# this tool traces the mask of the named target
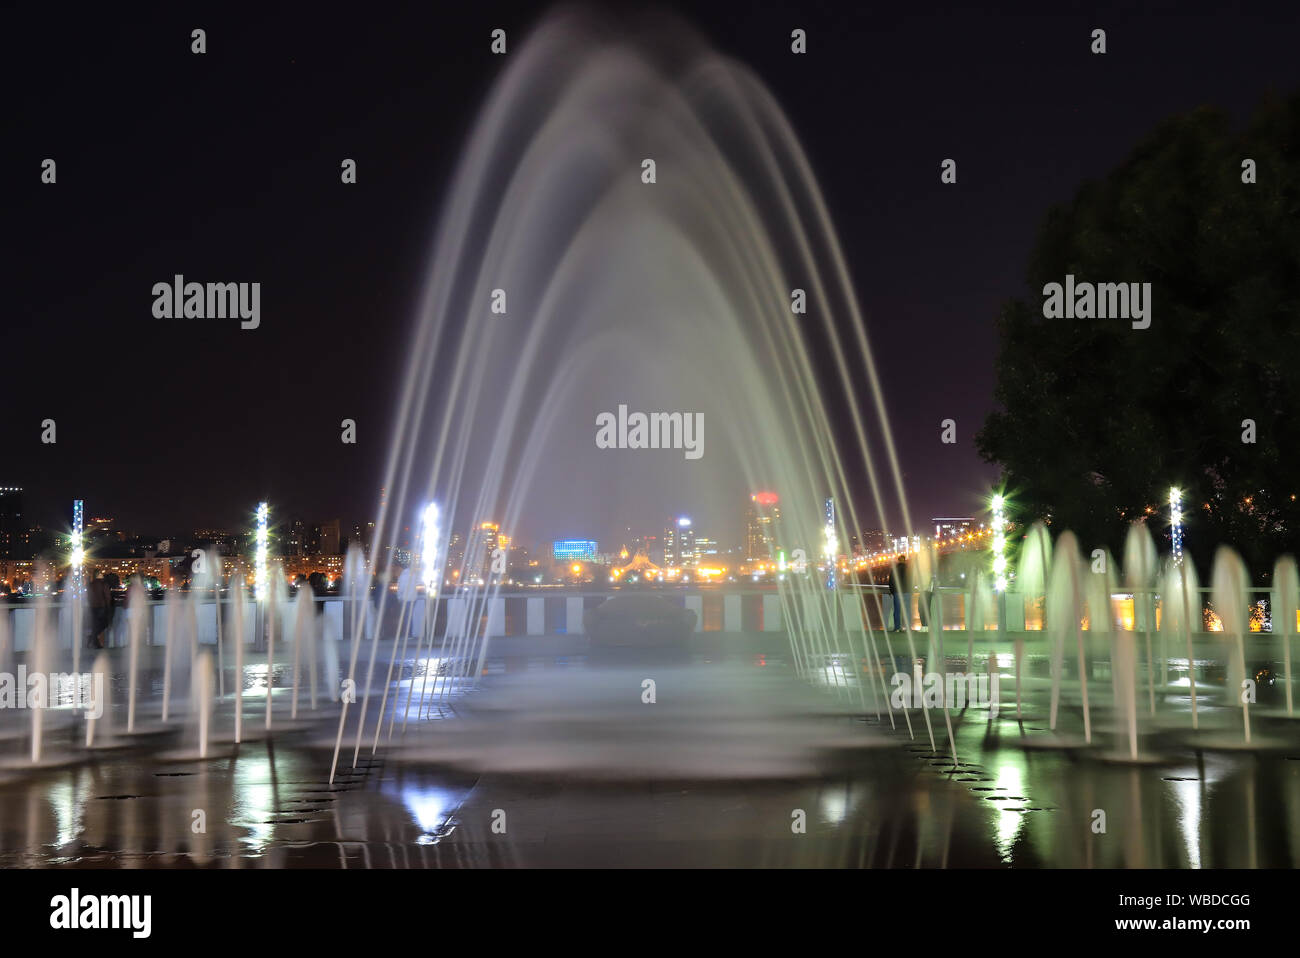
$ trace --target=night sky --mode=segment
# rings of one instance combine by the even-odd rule
[[[503,61],[488,50],[490,30],[505,27],[516,50],[544,5],[484,3],[233,12],[227,4],[68,12],[31,3],[7,15],[10,105],[4,175],[10,244],[0,401],[6,414],[0,485],[23,485],[30,521],[65,526],[72,498],[142,534],[244,524],[254,503],[268,497],[309,520],[342,516],[346,528],[370,515],[380,481],[405,341],[424,282],[434,226],[458,152]],[[891,413],[915,517],[972,513],[997,473],[975,453],[973,438],[992,404],[995,319],[1005,298],[1025,295],[1026,261],[1046,210],[1120,163],[1161,118],[1206,104],[1227,108],[1242,120],[1266,92],[1295,89],[1300,38],[1293,5],[1215,9],[1168,3],[1140,15],[1090,4],[1065,15],[980,15],[909,4],[904,15],[849,3],[679,4],[680,12],[713,46],[756,70],[788,114],[813,164],[847,254]],[[177,273],[196,279],[262,282],[262,327],[244,332],[235,320],[155,320],[150,287]],[[560,516],[521,532],[538,537],[585,532],[578,516]],[[358,159],[359,183],[340,186],[341,158]],[[339,445],[341,419],[358,421],[359,444]],[[788,51],[793,27],[809,31],[806,57]],[[940,185],[939,162],[958,160],[958,185]],[[939,444],[940,420],[957,420],[958,445]],[[208,53],[190,54],[190,30],[207,30]],[[43,158],[57,160],[58,185],[40,184]],[[1107,54],[1088,52],[1094,27],[1107,30]],[[41,421],[57,421],[57,444],[41,443]]]

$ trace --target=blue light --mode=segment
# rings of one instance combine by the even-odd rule
[[[557,560],[569,561],[578,560],[594,561],[598,556],[598,542],[594,540],[569,539],[553,541],[553,557]]]

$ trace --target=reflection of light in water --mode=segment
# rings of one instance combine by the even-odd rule
[[[236,763],[233,785],[235,807],[245,820],[241,824],[251,832],[239,839],[256,851],[262,851],[270,842],[274,826],[266,823],[274,811],[274,791],[270,782],[273,772],[269,758],[264,754],[250,754]]]
[[[449,792],[431,787],[411,785],[401,788],[401,799],[423,834],[417,839],[417,844],[432,844],[436,839],[436,835],[448,820],[455,803]]]
[[[1008,864],[1012,862],[1012,849],[1024,825],[1024,813],[1004,810],[1005,806],[1023,807],[1023,803],[1018,800],[992,803],[998,805],[997,820],[997,843],[1000,856]],[[994,772],[995,780],[993,784],[998,790],[991,794],[1023,795],[1022,786],[1025,771],[1020,765],[1026,758],[1018,751],[1011,750],[997,753],[999,764]]]
[[[1201,819],[1200,792],[1202,785],[1201,781],[1166,781],[1179,805],[1181,810],[1177,817],[1179,830],[1182,834],[1188,855],[1189,865],[1193,868],[1201,868],[1199,828]]]
[[[820,810],[822,820],[828,823],[837,825],[845,822],[850,806],[849,797],[847,789],[834,788],[822,789],[819,798]]]
[[[62,847],[73,841],[81,831],[83,805],[77,794],[77,790],[71,783],[62,781],[51,785],[48,796],[56,822],[56,834],[55,843],[56,847]]]
[[[268,668],[266,664],[247,664],[244,668],[244,687],[243,696],[247,698],[251,696],[255,697],[259,696],[264,697],[267,691],[266,679]]]

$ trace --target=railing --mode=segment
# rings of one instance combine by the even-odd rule
[[[845,583],[832,596],[819,590],[794,591],[715,588],[654,591],[696,613],[696,632],[786,633],[794,603],[816,603],[836,610],[836,626],[850,632],[879,631],[892,624],[892,597],[887,587]],[[492,637],[582,634],[584,612],[620,592],[616,589],[535,590],[495,591],[486,588],[473,595],[447,594],[436,597],[434,636],[468,631],[470,617],[477,618],[479,630]],[[913,631],[927,632],[932,617],[945,632],[971,632],[986,638],[999,632],[998,616],[1004,616],[1003,634],[1031,635],[1043,630],[1042,602],[1014,592],[994,597],[994,607],[979,626],[969,629],[970,592],[959,588],[941,587],[934,594],[915,592],[905,597],[905,616]],[[1160,633],[1165,620],[1160,595],[1155,589],[1111,595],[1111,629]],[[132,615],[144,614],[146,642],[157,645],[166,628],[168,608],[164,600],[148,599],[142,605],[118,609],[108,635],[110,645],[124,646]],[[10,634],[15,652],[29,649],[37,612],[35,602],[0,602],[0,635]],[[312,596],[327,632],[336,638],[350,637],[352,615],[340,596]],[[185,593],[193,597],[200,643],[216,643],[217,611],[210,592]],[[69,645],[74,627],[71,602],[51,599],[48,607],[57,622],[61,645]],[[396,632],[400,601],[390,593],[378,632],[387,639]],[[428,601],[422,594],[414,600],[406,625],[412,635],[422,634]],[[1251,628],[1251,635],[1294,634],[1300,629],[1260,617]],[[276,635],[290,635],[297,612],[293,600],[280,605]],[[258,631],[257,605],[245,603],[244,639],[252,644]],[[227,594],[221,603],[222,636],[232,636],[233,604]],[[1193,620],[1205,625],[1211,590],[1202,587]],[[1249,605],[1271,598],[1268,590],[1250,590]],[[1215,631],[1204,627],[1195,631],[1203,637]],[[1082,627],[1097,632],[1086,619]],[[87,613],[82,627],[90,626]]]

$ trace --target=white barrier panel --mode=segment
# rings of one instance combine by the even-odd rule
[[[526,601],[526,634],[531,635],[545,635],[545,598],[529,597]]]
[[[1008,593],[1005,597],[1006,603],[1006,615],[1007,619],[1006,626],[1008,631],[1023,631],[1025,627],[1025,606],[1024,597],[1019,594]]]
[[[166,633],[166,607],[160,602],[152,607],[153,612],[149,634],[146,641],[152,645],[163,645]]]
[[[457,597],[446,600],[448,609],[446,634],[453,637],[464,633],[468,619],[468,599]]]
[[[411,634],[419,636],[423,636],[424,621],[427,602],[427,598],[422,597],[413,600],[410,614],[411,628]]]
[[[781,596],[774,594],[763,594],[762,599],[763,632],[777,632],[783,630]]]
[[[845,627],[848,631],[859,632],[865,632],[865,627],[863,617],[863,605],[860,597],[856,595],[842,595],[840,599]]]
[[[743,619],[741,595],[724,595],[724,614],[723,631],[731,633],[743,631]]]
[[[34,633],[36,610],[32,608],[15,608],[13,612],[12,622],[14,647],[14,651],[31,651]]]
[[[73,632],[75,624],[74,611],[71,605],[65,605],[58,613],[58,628],[57,632],[58,638],[57,646],[62,649],[70,649],[74,640]],[[83,607],[81,627],[87,633],[89,629],[89,610]],[[84,647],[86,640],[82,638],[81,643]]]
[[[506,632],[506,599],[499,597],[493,597],[488,600],[488,609],[487,632],[488,637],[504,636]]]
[[[339,599],[327,600],[323,603],[324,607],[324,618],[326,627],[333,630],[325,634],[331,634],[337,638],[343,634],[343,601]]]
[[[1152,605],[1152,599],[1150,595],[1140,593],[1135,595],[1133,600],[1134,610],[1134,630],[1139,632],[1154,631],[1149,624],[1149,610]]]
[[[566,628],[568,635],[583,634],[583,624],[584,602],[581,597],[566,597]]]
[[[685,598],[685,606],[687,609],[695,612],[696,616],[694,631],[700,633],[703,629],[703,597],[699,595],[687,595]]]
[[[196,615],[198,638],[198,643],[202,645],[206,644],[217,645],[216,628],[216,604],[206,604],[197,606]],[[223,622],[223,628],[227,624]],[[223,613],[227,610],[223,609]]]
[[[812,591],[805,591],[802,596],[802,616],[801,627],[805,633],[819,633],[828,627],[825,619],[825,611],[822,604],[824,600],[820,594]]]

